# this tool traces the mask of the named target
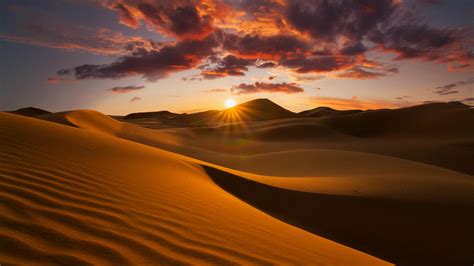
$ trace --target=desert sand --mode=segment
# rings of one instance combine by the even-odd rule
[[[139,264],[183,264],[244,265],[284,264],[300,265],[471,264],[474,260],[474,177],[474,109],[458,103],[430,104],[395,110],[343,111],[321,108],[297,114],[283,108],[268,100],[260,99],[226,110],[186,114],[163,112],[133,114],[123,117],[111,117],[92,110],[81,110],[53,113],[35,109],[14,113],[0,113],[1,240],[0,264],[105,264],[116,265]]]

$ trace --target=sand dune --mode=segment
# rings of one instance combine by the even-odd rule
[[[336,110],[329,107],[318,107],[313,109],[304,111],[298,113],[298,116],[303,117],[316,117],[331,116],[335,116],[351,114],[362,112],[362,110]]]
[[[24,108],[21,108],[17,110],[13,111],[10,112],[16,114],[18,114],[19,115],[33,117],[43,115],[51,113],[51,112],[41,109],[33,107],[28,107]]]
[[[369,253],[400,265],[459,265],[468,264],[473,260],[474,249],[470,243],[474,235],[471,227],[474,222],[472,193],[473,189],[472,180],[458,186],[469,185],[463,193],[471,200],[455,203],[446,200],[450,197],[434,197],[429,200],[419,200],[403,198],[397,199],[382,195],[378,197],[364,195],[366,191],[361,191],[360,195],[350,196],[284,189],[277,186],[270,186],[250,179],[244,180],[239,176],[233,175],[226,171],[221,171],[206,166],[207,171],[216,183],[246,202],[282,220],[314,233]],[[319,184],[327,188],[353,185],[338,181],[334,176],[335,183],[329,184],[324,180],[314,180],[318,185],[314,187],[319,190]],[[416,197],[428,190],[421,182],[411,193]],[[385,183],[366,184],[376,190],[384,190]],[[458,191],[452,189],[451,197]],[[284,180],[277,183],[288,185]],[[294,180],[297,184],[303,180]],[[449,192],[453,187],[448,185]],[[359,194],[357,190],[353,194]]]
[[[89,130],[93,130],[151,146],[166,149],[200,159],[218,163],[222,163],[238,161],[242,156],[305,149],[324,149],[353,151],[391,156],[438,166],[469,174],[474,174],[474,165],[470,160],[474,155],[474,133],[469,137],[448,137],[456,134],[469,135],[469,126],[463,128],[468,133],[459,133],[453,132],[441,137],[434,131],[433,136],[420,139],[393,137],[360,138],[343,133],[324,124],[317,118],[300,118],[273,120],[247,124],[240,123],[213,127],[201,127],[173,128],[162,130],[152,130],[127,123],[121,123],[110,117],[95,111],[81,110],[40,116],[40,118]]]
[[[473,129],[471,125],[457,126],[454,118],[469,123],[473,117],[472,109],[460,104],[431,104],[395,110],[378,110],[359,113],[305,118],[292,117],[283,109],[274,119],[264,113],[277,110],[272,102],[259,100],[249,105],[247,118],[229,123],[217,117],[224,112],[211,111],[169,119],[189,119],[175,128],[154,118],[119,120],[92,110],[81,110],[36,116],[37,120],[0,112],[0,157],[2,216],[0,262],[31,263],[39,261],[60,264],[128,264],[160,262],[167,264],[382,264],[375,257],[398,264],[459,264],[472,263],[474,250],[469,243],[474,236],[474,200]],[[139,126],[148,121],[151,128],[164,128],[156,130]],[[414,126],[415,121],[422,118],[428,122]],[[196,122],[200,127],[181,127]],[[203,126],[208,122],[217,122],[212,126]],[[433,120],[425,118],[434,113]]]
[[[37,264],[111,264],[115,265],[138,264],[248,264],[300,264],[304,262],[314,264],[384,264],[381,260],[309,233],[271,217],[232,196],[213,183],[201,167],[191,159],[175,154],[95,132],[13,115],[0,113],[1,150],[0,155],[2,214],[0,261],[4,263]]]
[[[179,114],[168,112],[170,111],[158,111],[154,112],[148,112],[132,113],[127,115],[122,118],[127,119],[140,119],[147,118],[166,119],[172,119],[178,116]]]
[[[222,120],[222,118],[225,122],[228,117],[234,117],[238,121],[249,121],[251,122],[278,119],[295,117],[296,114],[282,107],[267,99],[256,99],[238,105],[232,108],[223,111],[217,115],[218,117],[213,119],[218,121]]]
[[[448,138],[464,138],[474,136],[474,109],[461,103],[454,102],[452,103],[434,103],[393,110],[377,110],[364,112],[345,116],[330,117],[322,118],[322,123],[347,134],[358,137],[408,137],[410,138],[421,137],[437,138],[441,137]]]
[[[164,111],[141,113],[134,113],[126,115],[123,119],[150,119],[175,126],[192,126],[215,125],[243,122],[248,122],[265,121],[269,120],[296,117],[296,114],[282,107],[267,99],[258,99],[246,102],[229,109],[221,111],[212,110],[189,114],[174,114],[171,116],[167,115],[169,111]]]

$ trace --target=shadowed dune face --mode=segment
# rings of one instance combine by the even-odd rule
[[[273,187],[249,180],[209,166],[203,166],[208,175],[220,186],[237,197],[277,218],[316,234],[350,246],[400,265],[412,264],[419,265],[449,265],[470,264],[473,258],[474,248],[470,243],[474,235],[471,228],[474,223],[474,206],[471,201],[464,204],[456,204],[444,203],[442,199],[436,202],[409,200],[393,200],[381,198],[369,198],[353,196],[344,196],[302,192]],[[432,243],[436,238],[436,245]]]
[[[378,138],[382,137],[415,138],[419,137],[430,138],[469,138],[474,136],[474,109],[459,103],[434,103],[411,107],[393,110],[381,110],[369,111],[345,116],[331,117],[326,117],[322,119],[322,123],[342,132],[343,133],[362,138]]]
[[[303,264],[309,262],[316,264],[338,264],[385,265],[384,261],[309,233],[274,218],[244,203],[215,185],[195,160],[169,152],[124,140],[109,134],[114,125],[105,123],[105,128],[90,125],[91,121],[97,121],[98,117],[87,117],[94,113],[86,112],[68,118],[82,126],[90,126],[91,131],[8,114],[0,113],[0,223],[0,262],[7,264],[38,264],[95,265],[177,264],[182,265],[246,265]]]
[[[10,112],[12,113],[24,116],[34,117],[47,114],[50,114],[51,112],[37,108],[33,107],[26,107],[28,108],[23,108]]]
[[[298,115],[300,117],[315,117],[332,116],[336,116],[352,114],[359,113],[363,111],[361,110],[345,110],[339,111],[341,110],[335,110],[329,107],[318,107],[313,109],[300,112]]]

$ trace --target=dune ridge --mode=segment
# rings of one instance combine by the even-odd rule
[[[217,163],[238,162],[244,156],[282,151],[313,149],[336,150],[379,154],[433,165],[472,175],[474,174],[474,166],[469,159],[474,156],[474,128],[470,137],[470,126],[462,128],[466,132],[456,133],[457,127],[450,127],[452,132],[436,136],[436,130],[431,130],[435,135],[430,137],[385,137],[361,138],[341,132],[326,125],[318,119],[306,118],[298,118],[266,121],[249,124],[236,124],[211,127],[191,127],[154,130],[128,123],[122,123],[117,120],[93,110],[77,110],[40,116],[38,118],[88,130],[93,130],[140,143],[172,151],[192,157]],[[460,108],[466,119],[473,113],[470,109]],[[455,119],[450,111],[447,119]],[[237,163],[228,167],[236,167],[243,163]],[[425,128],[422,132],[431,132]]]
[[[0,235],[1,240],[0,259],[2,263],[28,264],[32,263],[89,265],[94,264],[126,265],[131,264],[205,264],[224,265],[247,264],[299,264],[310,261],[315,264],[342,264],[353,263],[363,265],[386,263],[373,257],[309,233],[271,217],[241,201],[223,190],[210,179],[200,165],[180,155],[124,140],[105,134],[8,114],[0,113],[0,140],[2,147],[0,157],[2,209]]]

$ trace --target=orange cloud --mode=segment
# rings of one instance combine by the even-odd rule
[[[414,105],[418,103],[414,103],[405,101],[393,101],[381,99],[366,99],[362,100],[355,96],[349,99],[345,98],[327,97],[312,97],[310,100],[311,105],[323,106],[327,106],[335,109],[342,110],[359,109],[363,110],[376,109],[382,109],[387,108],[391,109],[404,107]]]

